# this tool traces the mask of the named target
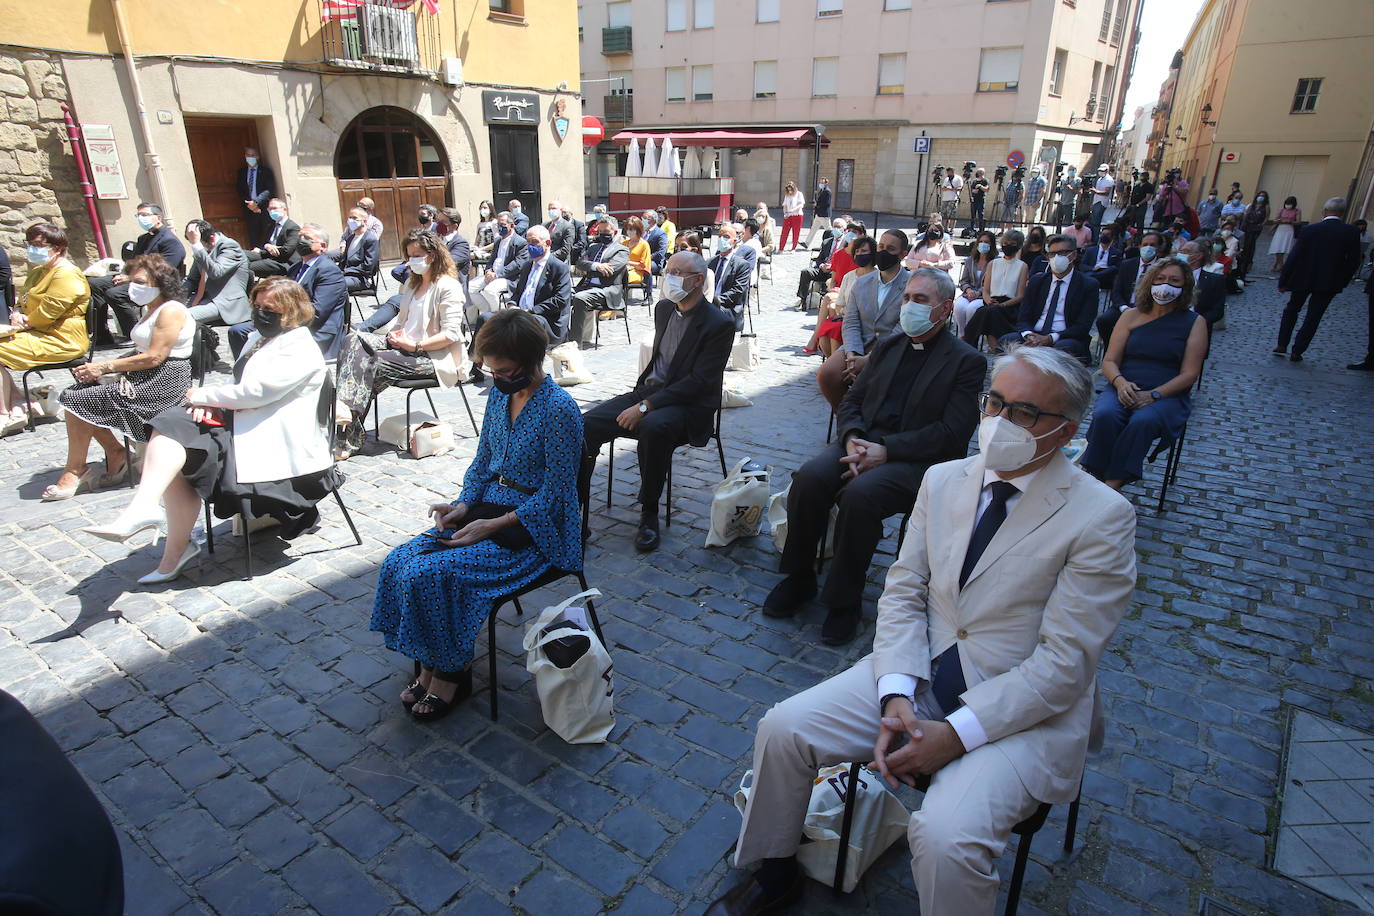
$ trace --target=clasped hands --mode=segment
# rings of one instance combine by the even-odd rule
[[[880,718],[880,729],[875,743],[873,764],[886,782],[895,789],[899,782],[914,788],[917,775],[930,776],[965,752],[958,734],[948,722],[918,719],[911,700],[904,696],[890,699]]]
[[[1137,409],[1145,407],[1154,400],[1148,390],[1141,389],[1138,385],[1119,376],[1113,386],[1116,391],[1120,403],[1129,409]]]
[[[849,438],[845,445],[847,454],[839,460],[847,466],[841,478],[847,480],[857,476],[861,473],[885,463],[888,457],[886,447],[880,444],[856,437]]]
[[[476,543],[489,537],[506,526],[502,518],[477,519],[456,530],[451,538],[435,538],[443,545],[455,547],[467,546]],[[468,506],[462,503],[452,504],[432,504],[427,512],[434,520],[434,525],[440,534],[453,530],[468,512]]]

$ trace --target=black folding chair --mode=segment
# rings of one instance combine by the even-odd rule
[[[622,305],[620,309],[601,309],[591,317],[594,323],[594,336],[593,347],[599,349],[600,326],[600,311],[607,311],[618,312],[623,320],[628,343],[633,343],[628,318],[629,306],[631,302],[629,282],[624,279],[625,275],[623,270],[621,274]]]
[[[1157,441],[1147,460],[1152,464],[1163,453],[1167,452],[1166,463],[1160,485],[1160,490],[1157,507],[1157,513],[1163,513],[1168,490],[1176,479],[1180,462],[1181,452],[1187,432],[1186,421],[1176,438],[1170,439],[1166,437]]]
[[[345,312],[344,331],[345,335],[351,330],[353,309],[357,309],[359,322],[365,320],[360,300],[366,297],[372,298],[374,302],[374,310],[380,307],[379,286],[380,265],[369,277],[364,279],[364,285],[355,290],[348,291],[349,307]]]
[[[411,400],[417,391],[423,392],[435,417],[439,415],[429,391],[442,387],[437,378],[425,377],[426,378],[399,379],[390,386],[406,392],[405,409],[405,430],[410,431]],[[455,385],[460,392],[475,435],[480,435],[480,431],[465,391],[466,381],[460,378]],[[374,411],[374,433],[379,439],[380,411],[379,398],[374,397],[373,405]]]
[[[35,429],[32,411],[27,411],[30,404],[30,376],[36,375],[41,378],[44,371],[55,370],[72,370],[92,361],[95,348],[96,332],[94,309],[88,304],[85,317],[88,336],[88,349],[85,354],[68,360],[48,363],[28,369],[21,374],[21,382],[23,397],[23,404],[27,412],[26,430],[31,431]],[[76,378],[73,370],[73,380]]]

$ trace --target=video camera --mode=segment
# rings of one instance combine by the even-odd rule
[[[1008,169],[1006,165],[999,164],[996,168],[995,173],[995,180],[997,184],[1001,185],[1005,179]]]
[[[973,161],[965,161],[963,167],[963,179],[967,182],[970,178],[977,165],[976,161]]]
[[[1021,180],[1025,178],[1026,171],[1024,166],[1017,166],[1012,173],[1013,180]]]

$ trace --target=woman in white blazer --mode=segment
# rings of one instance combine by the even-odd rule
[[[405,246],[410,274],[403,286],[397,314],[385,335],[359,331],[349,335],[341,348],[338,360],[337,422],[344,427],[338,457],[345,458],[361,448],[366,416],[376,395],[401,379],[436,378],[443,388],[452,388],[467,371],[467,345],[463,322],[464,292],[447,246],[435,232],[416,228],[407,235]]]
[[[328,375],[324,360],[308,326],[315,314],[308,295],[300,285],[282,276],[261,281],[251,293],[253,329],[234,368],[235,383],[189,389],[185,404],[162,411],[150,423],[154,431],[147,448],[141,481],[129,505],[110,526],[84,528],[87,533],[112,541],[124,541],[142,529],[166,526],[163,557],[157,569],[137,581],[145,585],[174,580],[200,550],[189,538],[204,499],[212,501],[222,518],[238,513],[241,498],[249,500],[254,516],[272,515],[282,526],[281,534],[289,539],[314,525],[319,516],[314,504],[338,482],[328,446],[328,404],[321,405],[321,390]]]

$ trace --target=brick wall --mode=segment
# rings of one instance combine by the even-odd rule
[[[67,84],[59,59],[41,52],[0,45],[0,239],[18,273],[23,273],[24,227],[43,219],[62,225],[69,234],[71,256],[79,263],[97,257],[93,236],[85,214],[76,167],[68,147],[61,104],[68,99]]]

